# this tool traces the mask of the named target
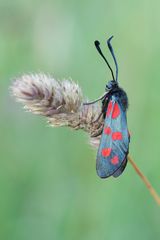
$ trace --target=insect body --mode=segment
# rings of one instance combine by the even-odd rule
[[[97,155],[97,161],[96,165],[97,173],[101,178],[105,178],[111,176],[118,177],[123,171],[127,163],[127,158],[129,147],[129,139],[130,141],[127,125],[126,112],[128,104],[127,97],[126,93],[117,85],[112,88],[112,91],[103,102],[105,118],[104,126],[99,147]]]
[[[118,67],[116,59],[110,42],[112,37],[107,40],[108,46],[114,60],[116,68],[116,77],[114,77],[113,71],[108,62],[104,56],[100,48],[100,43],[97,41],[95,41],[95,45],[99,53],[103,58],[107,64],[111,72],[113,78],[106,86],[106,91],[104,95],[100,98],[93,102],[102,100],[102,113],[104,117],[104,126],[97,155],[96,168],[98,176],[102,178],[106,178],[110,176],[117,177],[122,173],[126,166],[127,162],[127,157],[129,150],[129,146],[130,138],[127,125],[126,112],[128,105],[128,99],[126,94],[124,90],[118,86]]]

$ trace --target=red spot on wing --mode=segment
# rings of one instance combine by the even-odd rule
[[[114,156],[111,160],[111,162],[114,166],[115,165],[119,163],[119,159],[118,156]]]
[[[102,151],[102,156],[104,157],[108,157],[110,154],[112,149],[110,148],[103,148]]]
[[[113,108],[112,117],[113,119],[118,117],[120,114],[120,109],[118,103],[115,103]]]
[[[112,140],[122,140],[123,136],[122,138],[122,133],[120,132],[116,132],[112,133]]]
[[[107,110],[106,116],[109,117],[110,114],[112,109],[112,104],[113,106],[112,101],[110,101],[108,105]]]
[[[109,127],[105,127],[104,130],[104,134],[110,135],[111,133],[111,128]]]

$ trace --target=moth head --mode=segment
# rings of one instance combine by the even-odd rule
[[[106,89],[107,91],[112,89],[116,87],[117,87],[117,82],[114,80],[112,80],[108,82],[106,86]]]

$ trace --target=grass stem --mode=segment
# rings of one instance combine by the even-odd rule
[[[148,189],[150,193],[154,199],[157,203],[159,206],[160,204],[160,197],[153,187],[149,181],[146,176],[143,175],[143,174],[135,163],[129,155],[128,157],[127,157],[132,166],[136,172],[140,177]]]

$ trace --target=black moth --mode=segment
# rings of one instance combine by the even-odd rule
[[[92,102],[86,103],[84,104],[92,104],[102,99],[102,113],[104,117],[104,126],[97,155],[96,164],[96,168],[98,176],[102,178],[106,178],[110,176],[117,177],[122,174],[126,166],[127,162],[127,157],[129,150],[130,135],[128,131],[126,113],[128,106],[128,100],[127,95],[123,89],[119,87],[118,82],[118,65],[114,53],[112,46],[110,42],[113,36],[107,40],[107,44],[114,61],[116,68],[116,77],[115,77],[112,69],[107,60],[103,54],[101,50],[99,41],[95,41],[96,48],[106,63],[110,70],[112,75],[112,80],[108,82],[106,86],[105,93],[102,97]]]

